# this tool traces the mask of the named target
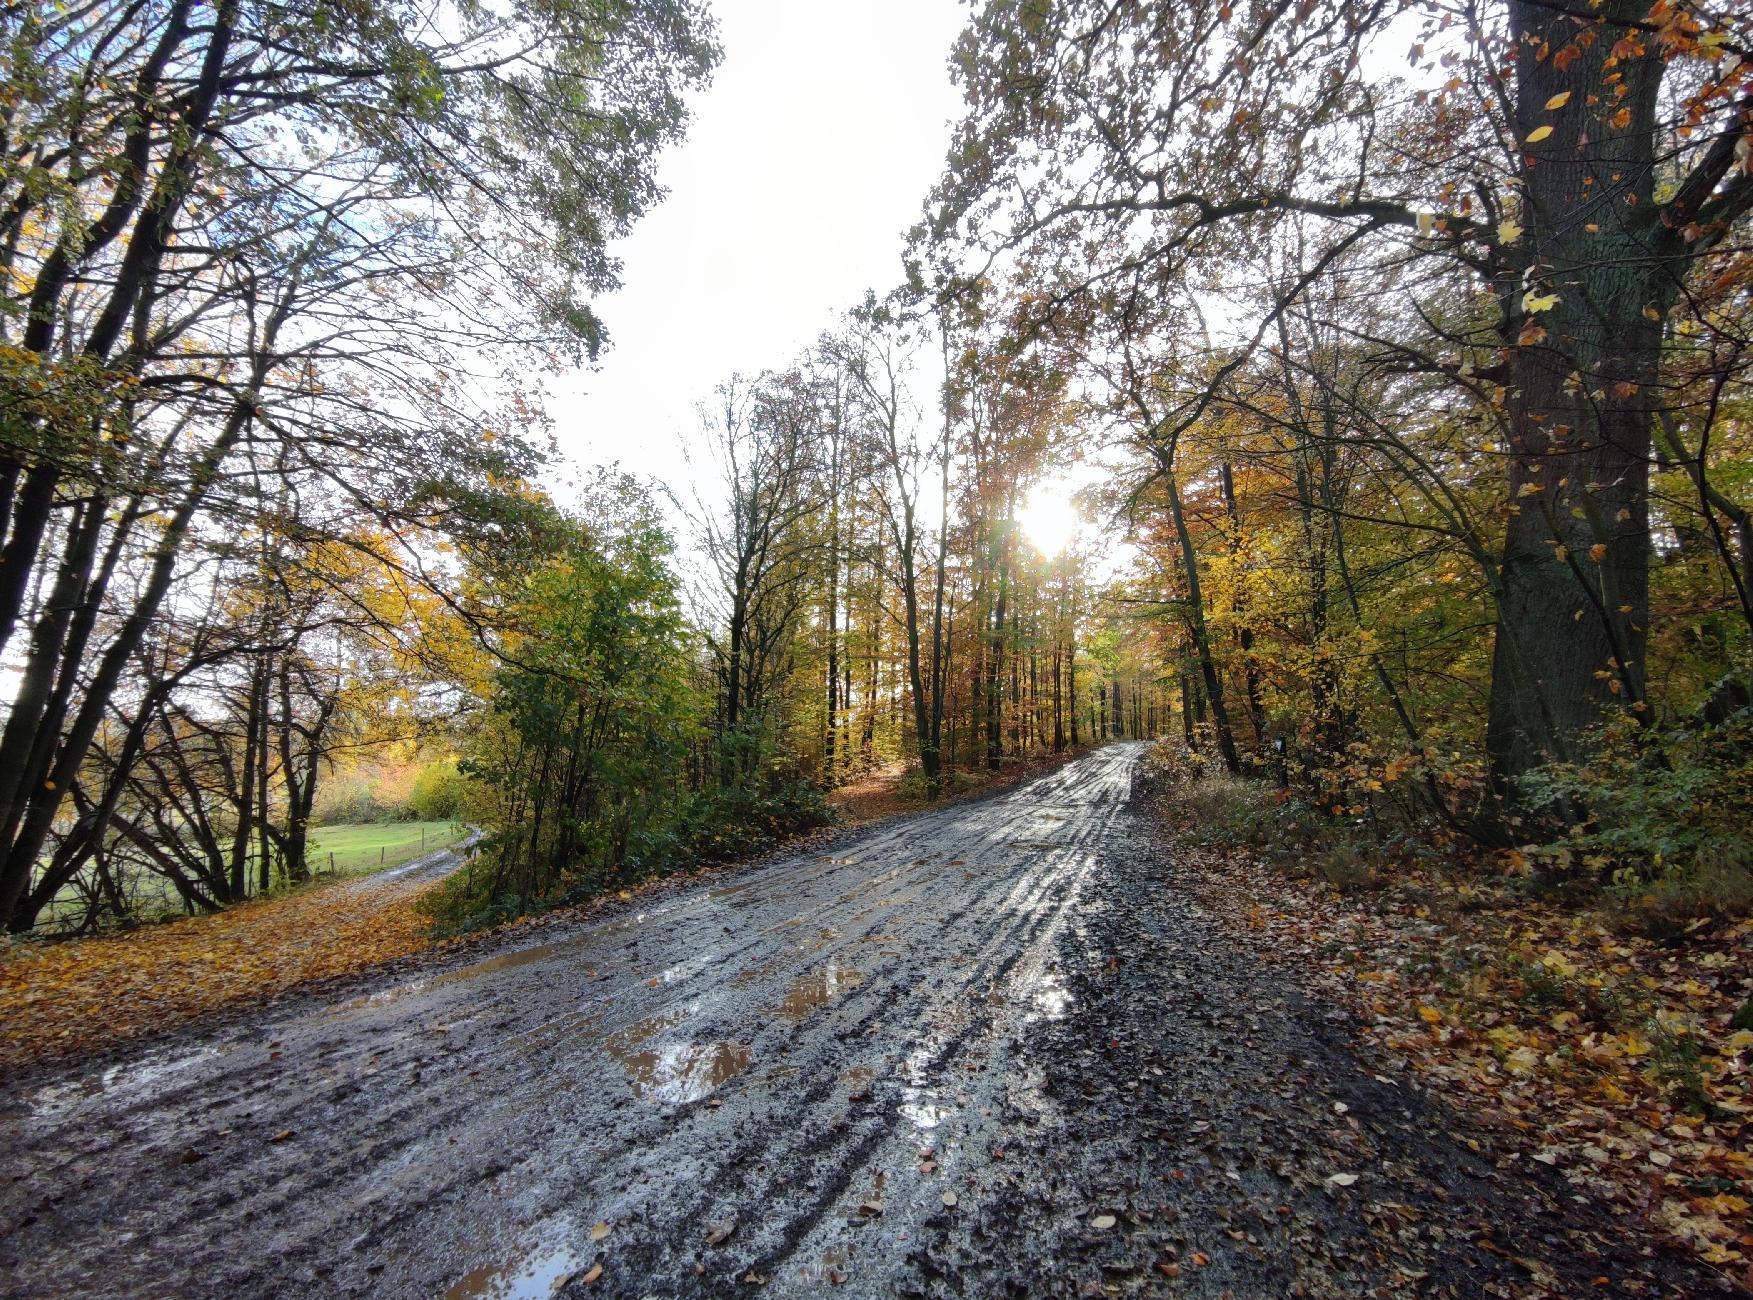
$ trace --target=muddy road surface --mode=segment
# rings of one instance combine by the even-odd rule
[[[1451,1135],[1452,1122],[1406,1084],[1379,1077],[1348,1054],[1346,1025],[1234,950],[1185,900],[1132,795],[1139,747],[1116,744],[1007,794],[889,822],[810,851],[634,903],[612,919],[316,999],[10,1088],[0,1116],[0,1292],[16,1296],[369,1297],[1189,1295],[1568,1295],[1692,1293],[1626,1235],[1590,1221],[1556,1181],[1499,1167]]]

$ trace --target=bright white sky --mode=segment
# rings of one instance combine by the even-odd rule
[[[617,250],[624,262],[622,291],[596,304],[613,340],[599,367],[556,384],[549,404],[561,446],[576,465],[609,464],[663,480],[687,503],[691,491],[682,448],[700,427],[695,408],[729,375],[783,367],[869,289],[885,292],[900,282],[902,233],[920,217],[926,193],[940,174],[959,100],[949,81],[946,59],[966,13],[957,0],[713,0],[725,54],[711,89],[695,100],[687,141],[662,159],[658,179],[671,193]]]

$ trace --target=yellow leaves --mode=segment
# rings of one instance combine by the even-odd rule
[[[1419,236],[1428,238],[1435,232],[1436,220],[1434,213],[1429,212],[1419,212],[1416,216],[1416,228]]]
[[[1529,1074],[1540,1065],[1541,1059],[1539,1053],[1530,1047],[1523,1046],[1515,1049],[1507,1054],[1504,1060],[1504,1068],[1513,1074]]]
[[[1536,289],[1530,289],[1524,293],[1522,300],[1523,310],[1531,314],[1535,314],[1547,311],[1558,305],[1561,300],[1560,295],[1549,293],[1542,293]]]
[[[1503,1050],[1507,1051],[1521,1044],[1523,1037],[1522,1031],[1514,1025],[1501,1025],[1488,1030],[1485,1036],[1488,1041]]]
[[[1435,1025],[1441,1024],[1444,1018],[1442,1012],[1436,1008],[1428,1005],[1418,1005],[1417,1010],[1418,1016],[1428,1024]]]
[[[1630,126],[1632,118],[1631,110],[1627,107],[1619,109],[1609,120],[1610,126],[1617,130],[1623,130]]]
[[[1565,979],[1576,977],[1579,968],[1564,954],[1554,949],[1548,949],[1541,958],[1540,965],[1548,971]]]
[[[1506,219],[1498,223],[1497,232],[1499,243],[1505,246],[1513,245],[1518,242],[1524,232],[1523,227],[1514,220]]]
[[[1541,485],[1535,482],[1526,482],[1518,489],[1517,496],[1524,498],[1529,496],[1538,495],[1542,490]]]
[[[1544,106],[1546,110],[1553,111],[1564,107],[1570,100],[1572,96],[1572,91],[1564,91],[1552,96],[1546,101]]]
[[[1543,125],[1536,128],[1527,135],[1525,143],[1530,144],[1536,144],[1550,137],[1553,133],[1553,127],[1549,125]]]
[[[1639,1033],[1633,1031],[1627,1033],[1619,1040],[1619,1044],[1628,1058],[1636,1059],[1648,1056],[1653,1049],[1651,1043]]]

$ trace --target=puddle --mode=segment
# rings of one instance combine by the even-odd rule
[[[906,1081],[902,1091],[903,1101],[897,1108],[898,1113],[921,1131],[935,1129],[956,1113],[957,1107],[940,1099],[939,1091],[930,1084],[930,1052],[921,1044],[911,1051],[901,1069],[902,1078]]]
[[[610,1053],[623,1066],[635,1095],[660,1106],[679,1106],[698,1101],[748,1068],[753,1058],[747,1046],[725,1040],[700,1043],[688,1041],[647,1046],[648,1041],[689,1018],[690,1011],[681,1009],[638,1022],[610,1036],[605,1042]]]
[[[912,1099],[904,1102],[898,1108],[898,1112],[920,1130],[933,1130],[955,1113],[956,1107],[934,1099],[932,1095],[923,1090],[909,1088],[907,1092],[912,1095]]]
[[[569,1232],[563,1230],[550,1236],[549,1244],[535,1244],[518,1251],[506,1260],[476,1268],[455,1282],[444,1294],[444,1300],[547,1300],[564,1280],[587,1266],[585,1258],[564,1242]]]
[[[606,923],[570,937],[504,953],[455,969],[340,1002],[314,1015],[311,1022],[321,1024],[346,1018],[356,1012],[367,1011],[393,1003],[411,995],[500,971],[520,968],[557,954],[584,947],[610,934],[645,924],[649,914],[641,912],[629,918]],[[593,968],[575,971],[588,977],[597,973]]]
[[[754,882],[748,881],[740,883],[713,888],[708,891],[708,897],[717,898],[733,895],[751,888]]]
[[[814,1011],[834,1000],[848,990],[861,986],[865,978],[860,970],[830,962],[819,969],[796,977],[777,1011],[781,1017],[794,1022],[801,1020]]]

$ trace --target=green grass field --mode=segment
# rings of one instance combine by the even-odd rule
[[[339,824],[311,828],[307,859],[312,872],[328,873],[332,855],[335,874],[364,874],[400,865],[450,844],[461,838],[465,832],[461,824],[446,821]]]
[[[445,821],[336,824],[310,828],[306,862],[313,873],[321,877],[331,871],[331,852],[335,875],[363,875],[395,867],[462,839],[467,830],[458,823]],[[130,879],[127,890],[143,916],[182,911],[171,883],[159,876],[142,874]],[[73,886],[66,886],[43,914],[42,925],[82,914],[84,906]]]

